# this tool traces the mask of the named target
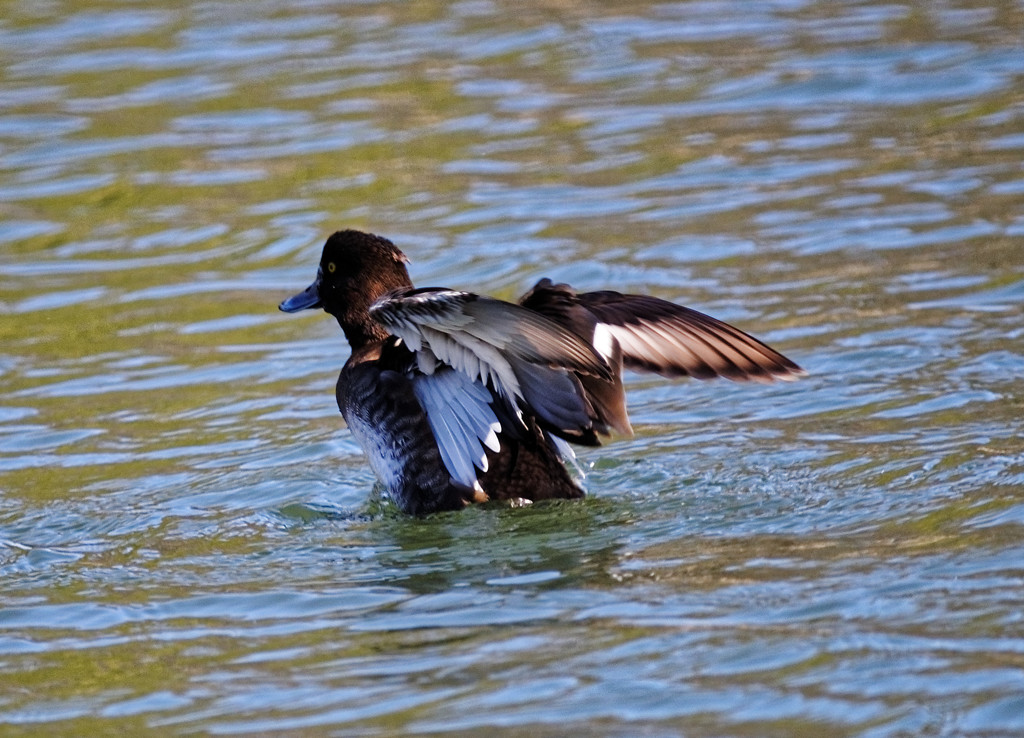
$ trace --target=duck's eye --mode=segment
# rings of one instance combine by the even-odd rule
[[[327,266],[328,272],[333,274],[336,270],[336,264],[333,262],[329,262]]]

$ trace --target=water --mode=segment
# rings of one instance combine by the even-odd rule
[[[601,735],[1012,735],[1024,732],[1024,309],[1024,5],[999,3],[378,3],[316,3],[6,4],[0,23],[0,718],[3,733],[197,733]],[[331,389],[347,348],[327,317],[279,315],[276,302],[310,282],[325,235],[342,226],[387,234],[411,256],[413,279],[513,298],[540,277],[661,295],[742,325],[810,369],[811,377],[791,385],[760,387],[629,378],[634,437],[583,453],[590,496],[583,503],[479,508],[419,521],[400,516],[373,488],[372,474],[339,420]]]

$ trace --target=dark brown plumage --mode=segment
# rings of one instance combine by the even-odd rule
[[[410,514],[425,514],[485,500],[571,498],[584,496],[565,469],[566,441],[592,446],[612,430],[631,434],[621,378],[623,367],[667,375],[761,381],[790,380],[805,374],[796,364],[746,333],[702,313],[652,297],[606,291],[583,293],[543,278],[516,305],[471,293],[439,288],[414,288],[407,272],[405,256],[388,239],[351,230],[334,233],[325,245],[316,282],[279,306],[287,313],[319,306],[337,318],[353,350],[337,381],[337,404],[377,474],[399,507]]]

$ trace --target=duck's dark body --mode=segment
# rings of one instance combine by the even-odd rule
[[[342,369],[336,387],[336,395],[339,409],[360,446],[365,450],[377,476],[389,490],[400,508],[411,514],[423,514],[434,510],[462,508],[472,497],[472,491],[456,483],[445,468],[425,415],[413,394],[411,383],[405,374],[386,367],[380,360],[383,344],[376,342],[354,351]]]
[[[593,446],[611,429],[630,434],[621,379],[622,366],[665,374],[759,380],[792,379],[804,373],[795,364],[747,334],[701,313],[655,298],[609,292],[579,293],[543,279],[515,305],[468,293],[432,288],[416,290],[406,272],[404,255],[387,239],[354,231],[334,233],[325,246],[317,279],[307,290],[280,304],[288,312],[320,306],[337,318],[353,351],[340,373],[336,391],[339,408],[382,483],[401,510],[418,516],[487,500],[577,498],[584,495],[565,469],[561,439]]]
[[[485,493],[455,481],[444,464],[425,412],[416,397],[409,376],[415,365],[415,357],[400,341],[390,338],[384,341],[374,341],[354,351],[341,370],[336,387],[336,397],[340,411],[360,446],[366,451],[372,467],[399,507],[409,514],[420,515],[442,510],[458,510],[470,503],[493,500],[567,498],[583,497],[583,492],[573,482],[560,458],[534,423],[516,433],[498,433],[501,452],[487,451],[488,470],[480,474],[479,483]]]

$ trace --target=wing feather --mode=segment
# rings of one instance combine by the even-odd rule
[[[491,381],[506,396],[522,399],[523,395],[510,360],[514,359],[541,366],[566,369],[589,375],[610,378],[610,370],[606,362],[588,341],[549,318],[518,305],[465,292],[429,288],[394,292],[379,299],[370,307],[371,316],[402,339],[414,350],[428,345],[438,359],[483,382]]]
[[[702,379],[720,376],[739,381],[770,382],[774,380],[793,380],[807,374],[798,365],[757,339],[729,324],[697,311],[658,298],[605,291],[579,294],[577,299],[594,317],[602,329],[607,331],[621,344],[624,366],[671,376],[688,375]]]
[[[501,432],[501,425],[490,405],[493,396],[485,387],[461,372],[443,367],[431,374],[417,374],[413,381],[413,390],[425,412],[444,464],[453,479],[471,488],[477,481],[476,469],[487,472],[488,462],[484,446],[496,452],[500,448],[497,434]]]

